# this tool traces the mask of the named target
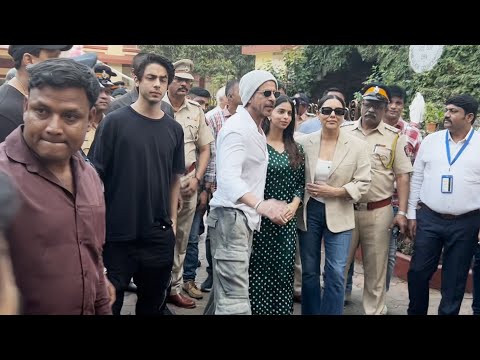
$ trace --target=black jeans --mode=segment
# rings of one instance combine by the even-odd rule
[[[438,310],[438,315],[458,315],[464,295],[468,274],[478,239],[477,240],[480,224],[480,215],[478,214],[455,219],[444,219],[435,214],[430,210],[423,207],[417,211],[417,228],[413,251],[413,255],[408,273],[409,306],[408,315],[427,315],[429,300],[429,282],[437,268],[443,247],[442,275],[441,292],[442,298]]]
[[[107,268],[107,277],[116,289],[116,300],[112,307],[113,315],[120,315],[124,298],[124,292],[132,277],[137,287],[136,315],[162,315],[162,305],[165,301],[168,287],[170,283],[175,242],[174,230],[170,227],[160,236],[150,239],[117,242],[107,241],[103,253],[105,267]]]
[[[475,252],[474,261],[472,269],[473,281],[473,298],[472,305],[473,315],[480,315],[480,245],[477,244]]]
[[[206,268],[206,271],[209,277],[213,276],[212,271],[213,266],[212,263],[211,244],[210,238],[210,234],[207,227],[206,231],[207,231],[205,240],[206,256],[207,262],[208,264]],[[210,212],[210,207],[207,203],[207,217]]]

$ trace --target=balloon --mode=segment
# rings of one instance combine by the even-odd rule
[[[417,92],[410,106],[409,107],[409,113],[410,121],[413,123],[419,124],[423,123],[425,114],[425,102],[423,97],[421,93]]]

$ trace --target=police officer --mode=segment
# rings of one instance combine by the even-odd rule
[[[99,83],[100,87],[100,91],[99,95],[95,104],[96,112],[95,116],[87,131],[84,142],[81,149],[85,155],[88,155],[91,146],[94,140],[97,128],[105,116],[105,112],[108,108],[112,100],[111,96],[112,92],[111,90],[113,83],[107,78],[102,76],[96,73]]]
[[[182,126],[184,131],[185,151],[185,173],[181,180],[181,193],[183,205],[178,215],[176,237],[176,243],[174,255],[174,264],[172,270],[172,283],[170,296],[166,298],[168,302],[183,308],[194,308],[196,305],[194,301],[180,294],[183,279],[183,267],[188,241],[197,203],[197,194],[199,183],[204,176],[210,156],[210,144],[214,139],[211,131],[207,126],[203,110],[199,104],[186,98],[194,79],[192,73],[194,65],[190,59],[183,59],[174,63],[175,73],[174,79],[168,88],[168,92],[163,100],[173,107],[175,114],[175,118]],[[197,161],[197,150],[199,155]]]
[[[354,205],[356,226],[353,232],[346,269],[348,270],[353,259],[359,243],[362,250],[362,257],[364,269],[364,284],[363,305],[365,313],[375,315],[386,314],[385,298],[386,290],[385,286],[389,246],[391,232],[394,226],[398,226],[401,233],[405,233],[407,226],[406,214],[409,191],[410,174],[413,170],[412,165],[405,151],[407,145],[405,136],[400,134],[398,129],[386,124],[382,120],[385,114],[390,98],[389,90],[385,85],[378,83],[366,84],[362,92],[363,94],[361,116],[358,121],[345,123],[343,129],[347,131],[368,143],[372,169],[372,177],[370,190]],[[391,202],[396,180],[399,200],[399,211],[394,218]]]
[[[114,77],[118,75],[108,66],[104,64],[99,63],[94,66],[94,71],[97,78],[99,79],[108,81],[110,84],[110,86],[114,84],[111,81],[111,77]]]

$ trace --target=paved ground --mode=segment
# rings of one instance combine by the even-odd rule
[[[387,294],[387,299],[388,315],[406,315],[408,304],[408,293],[407,282],[395,277],[391,280],[390,290]],[[363,309],[361,304],[363,283],[363,268],[361,264],[357,262],[353,280],[352,303],[345,307],[345,315],[363,315]],[[176,315],[202,315],[210,293],[205,293],[203,300],[197,300],[197,307],[194,309],[184,309],[168,304],[169,309]],[[197,282],[199,287],[206,277],[206,270],[207,262],[205,256],[205,242],[203,236],[199,245],[200,260],[202,264],[197,273]],[[133,315],[135,310],[136,295],[132,293],[126,293],[125,298],[124,306],[122,310],[122,315]],[[438,305],[440,301],[440,292],[436,290],[430,289],[430,304],[428,314],[433,315],[437,314]],[[462,305],[460,315],[468,315],[472,314],[471,306],[472,298],[472,294],[466,293]],[[300,304],[296,303],[294,307],[294,315],[300,315]]]

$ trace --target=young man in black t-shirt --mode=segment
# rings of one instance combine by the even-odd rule
[[[142,315],[161,314],[160,308],[164,301],[170,280],[175,242],[174,230],[176,225],[180,176],[185,171],[184,156],[184,137],[182,127],[158,106],[174,76],[173,66],[170,61],[159,55],[147,54],[134,70],[136,84],[139,90],[139,96],[136,102],[131,105],[117,110],[107,115],[102,122],[89,153],[89,157],[104,181],[107,213],[106,218],[107,232],[104,259],[108,277],[117,290],[117,300],[112,309],[114,314],[120,314],[123,303],[123,292],[132,277],[138,287],[137,296],[136,314]]]

